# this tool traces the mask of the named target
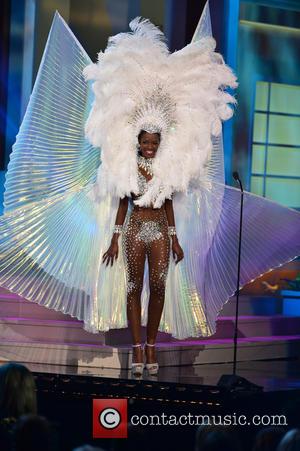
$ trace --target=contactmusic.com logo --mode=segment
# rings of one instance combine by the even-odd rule
[[[127,438],[127,399],[93,399],[93,438]]]

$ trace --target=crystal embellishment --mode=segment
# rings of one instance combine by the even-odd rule
[[[137,241],[142,241],[147,244],[155,240],[162,238],[162,234],[158,223],[154,221],[148,221],[143,223],[137,236]]]

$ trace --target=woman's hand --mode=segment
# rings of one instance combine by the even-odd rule
[[[177,260],[175,261],[175,265],[176,264],[181,261],[184,257],[184,253],[177,239],[178,238],[174,238],[173,240],[172,238],[172,249],[173,257],[175,260],[177,256]]]
[[[114,240],[112,240],[110,246],[103,256],[103,263],[107,262],[106,263],[106,268],[109,264],[113,267],[114,259],[116,260],[118,258],[118,254],[119,250],[118,242]]]

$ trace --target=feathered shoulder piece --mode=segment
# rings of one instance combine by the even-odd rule
[[[237,87],[236,78],[230,68],[226,66],[221,55],[215,53],[215,40],[211,37],[206,37],[190,44],[180,51],[170,53],[166,44],[164,34],[148,20],[137,17],[129,24],[131,32],[118,34],[110,38],[106,50],[98,54],[98,62],[87,66],[84,70],[84,75],[87,80],[94,80],[93,87],[95,98],[85,129],[86,135],[91,144],[101,148],[101,157],[102,163],[98,180],[100,190],[104,193],[108,190],[114,194],[121,197],[137,191],[137,136],[141,130],[153,130],[161,133],[161,141],[153,167],[154,176],[149,185],[149,189],[138,201],[139,205],[146,206],[152,203],[157,207],[175,191],[186,191],[193,180],[203,177],[211,155],[212,145],[212,136],[220,135],[222,128],[221,121],[232,117],[233,110],[230,104],[236,103],[235,98],[225,91],[226,87]]]

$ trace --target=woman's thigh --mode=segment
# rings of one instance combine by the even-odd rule
[[[127,292],[131,293],[136,291],[140,293],[142,289],[146,254],[146,245],[143,241],[139,239],[139,235],[140,225],[134,216],[131,216],[127,225],[124,231],[122,243],[123,249],[123,253],[125,261],[126,272],[127,278]]]
[[[161,294],[164,293],[166,280],[168,271],[170,254],[170,239],[168,235],[167,229],[162,232],[162,238],[152,241],[148,247],[147,251],[149,270],[149,280],[150,290]]]

